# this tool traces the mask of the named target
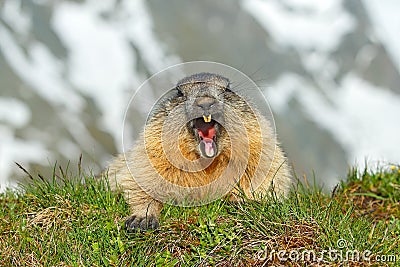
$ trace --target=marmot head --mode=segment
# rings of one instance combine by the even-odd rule
[[[185,114],[187,123],[187,127],[189,131],[193,136],[194,140],[198,143],[198,148],[200,156],[207,158],[212,158],[217,156],[224,147],[226,140],[220,140],[220,138],[226,138],[226,132],[223,127],[225,119],[224,105],[224,101],[228,95],[233,93],[230,89],[230,84],[229,80],[219,75],[210,73],[198,73],[185,78],[179,81],[176,88],[180,97],[184,99]]]

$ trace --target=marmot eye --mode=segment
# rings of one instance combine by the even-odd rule
[[[176,88],[177,94],[177,96],[180,97],[184,96],[181,90],[177,89]]]

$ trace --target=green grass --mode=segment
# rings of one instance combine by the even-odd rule
[[[19,192],[7,192],[0,196],[0,266],[265,266],[269,265],[298,266],[316,265],[321,266],[400,266],[400,171],[397,165],[376,172],[351,170],[346,180],[331,194],[324,193],[317,188],[299,185],[287,199],[280,201],[273,197],[259,201],[247,201],[236,203],[220,200],[204,206],[187,208],[167,206],[163,209],[160,229],[146,232],[127,233],[123,226],[124,220],[129,214],[129,210],[122,197],[110,192],[106,183],[95,179],[90,175],[68,175],[64,172],[48,181],[42,178],[34,179]],[[366,253],[370,261],[362,259],[362,253]],[[350,250],[349,258],[346,262],[346,253]],[[387,262],[379,262],[375,259],[385,259]]]

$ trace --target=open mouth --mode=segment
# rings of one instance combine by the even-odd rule
[[[200,141],[199,144],[199,149],[201,153],[204,157],[211,158],[217,156],[217,148],[216,144],[217,138],[216,121],[212,119],[211,115],[207,115],[209,116],[204,116],[200,118],[193,119],[193,127],[198,136]]]

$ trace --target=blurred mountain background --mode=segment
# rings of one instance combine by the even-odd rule
[[[151,75],[169,66],[186,61],[207,60],[223,63],[236,68],[251,77],[265,93],[274,113],[279,138],[298,176],[316,177],[319,183],[330,189],[345,174],[350,165],[381,162],[400,163],[400,74],[400,2],[396,0],[270,0],[214,1],[152,0],[148,1],[130,0],[0,0],[0,188],[14,185],[25,176],[13,162],[17,162],[34,172],[50,174],[55,162],[65,165],[70,161],[70,170],[74,171],[82,152],[84,168],[97,172],[105,167],[108,160],[122,150],[122,124],[125,110],[134,91]],[[132,120],[127,122],[130,127],[141,127]]]

